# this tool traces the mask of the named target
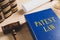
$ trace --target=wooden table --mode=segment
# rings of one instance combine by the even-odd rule
[[[22,26],[23,27],[21,31],[17,33],[17,38],[20,40],[33,40],[33,38],[29,30],[28,26],[24,17],[25,14],[29,14],[33,12],[40,11],[45,9],[52,8],[60,19],[60,10],[56,9],[51,5],[53,3],[47,3],[41,6],[40,6],[33,10],[27,13],[22,12],[22,6],[21,5],[26,2],[29,2],[31,0],[16,0],[17,2],[19,11],[15,13],[5,20],[4,22],[0,23],[0,40],[12,40],[13,39],[11,35],[12,34],[6,35],[4,35],[1,30],[1,27],[8,24],[19,21]]]

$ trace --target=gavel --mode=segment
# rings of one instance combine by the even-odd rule
[[[3,33],[6,35],[11,33],[14,39],[14,40],[18,40],[16,38],[16,33],[20,31],[21,30],[21,26],[19,22],[14,22],[16,23],[12,23],[2,27]]]

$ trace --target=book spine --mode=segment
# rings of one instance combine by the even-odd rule
[[[16,11],[18,10],[16,0],[10,0],[10,4],[12,9],[12,13],[18,12]]]
[[[0,23],[4,21],[5,18],[4,17],[3,13],[1,9],[1,6],[0,8]]]
[[[10,2],[9,0],[3,0],[5,1],[1,2],[1,8],[4,14],[5,18],[9,17],[12,13],[11,9]]]

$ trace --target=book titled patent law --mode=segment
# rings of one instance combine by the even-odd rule
[[[34,40],[60,40],[60,23],[59,19],[52,9],[48,9],[46,10],[45,10],[33,13],[25,15],[26,20],[29,25],[29,27],[34,38]]]

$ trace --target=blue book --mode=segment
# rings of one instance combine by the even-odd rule
[[[45,10],[33,13],[25,15],[26,20],[29,25],[29,27],[31,31],[31,32],[33,35],[35,39],[33,40],[60,40],[60,24],[59,19],[52,9],[51,8],[46,10]]]

